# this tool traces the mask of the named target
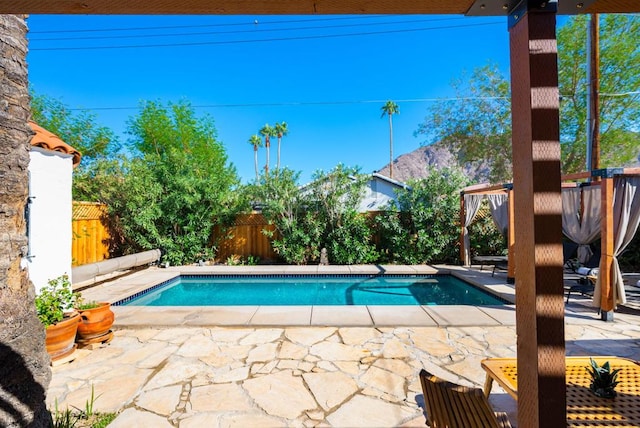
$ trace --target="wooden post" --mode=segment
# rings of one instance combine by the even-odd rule
[[[590,21],[591,42],[590,47],[590,70],[591,82],[588,82],[590,86],[590,95],[591,97],[590,104],[592,123],[587,124],[591,129],[591,141],[588,142],[591,146],[590,154],[591,158],[590,162],[591,170],[600,169],[600,126],[599,91],[600,87],[599,76],[599,58],[600,54],[599,49],[599,14],[592,14]]]
[[[602,292],[600,306],[602,320],[609,321],[613,320],[613,313],[614,305],[612,269],[614,250],[614,225],[613,206],[614,180],[613,176],[605,175],[601,181],[601,256],[599,276]]]
[[[508,225],[509,223],[507,242],[508,240],[508,262],[507,283],[511,284],[515,283],[516,264],[515,245],[515,230],[514,223],[515,225],[514,208],[514,192],[512,188],[508,190]]]
[[[460,237],[460,259],[463,266],[467,265],[466,261],[465,252],[465,242],[464,238],[465,234],[465,212],[464,193],[460,192],[460,208],[459,215],[461,228]]]
[[[556,3],[525,2],[509,16],[510,31],[514,188],[516,192],[514,219],[517,273],[516,297],[518,382],[518,427],[566,427],[564,312],[562,262],[560,145],[559,140],[559,103],[556,28]]]

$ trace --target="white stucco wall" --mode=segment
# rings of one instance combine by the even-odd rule
[[[387,181],[386,181],[372,177],[368,182],[365,190],[365,194],[359,208],[359,212],[376,211],[382,210],[386,207],[390,200],[396,200],[395,191],[400,188]]]
[[[29,169],[31,203],[29,209],[28,229],[29,237],[29,253],[25,260],[28,267],[29,276],[37,291],[50,280],[66,273],[71,275],[72,251],[72,177],[73,168],[72,156],[35,147],[31,147]]]

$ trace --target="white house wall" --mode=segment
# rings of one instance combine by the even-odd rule
[[[399,189],[399,186],[393,184],[387,181],[381,180],[376,178],[372,178],[367,183],[364,197],[359,208],[359,212],[377,211],[382,210],[386,207],[391,200],[396,200],[396,196],[395,191]]]
[[[28,230],[29,236],[29,253],[26,259],[30,278],[37,291],[50,280],[64,274],[71,274],[72,256],[72,175],[73,169],[72,156],[56,152],[47,151],[36,147],[31,148],[29,169],[31,202],[29,208]]]

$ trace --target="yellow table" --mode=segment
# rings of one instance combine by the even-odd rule
[[[590,357],[566,357],[566,370],[567,426],[574,427],[586,427],[609,426],[635,428],[640,426],[640,364],[630,359],[609,356],[592,357],[600,365],[609,362],[612,370],[620,368],[616,390],[618,394],[615,399],[598,398],[589,388],[591,378],[587,370],[590,365]],[[484,391],[485,395],[489,395],[494,380],[509,394],[517,401],[517,370],[515,358],[490,358],[482,361],[481,366],[487,373]]]

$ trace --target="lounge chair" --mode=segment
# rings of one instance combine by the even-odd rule
[[[569,300],[572,293],[579,293],[584,296],[592,297],[595,289],[595,283],[598,273],[598,268],[590,269],[585,267],[583,271],[581,267],[575,274],[565,275],[564,279],[576,281],[578,283],[567,286],[567,292],[566,303],[569,303]]]
[[[419,374],[422,387],[427,415],[427,424],[432,428],[510,428],[511,426],[506,413],[495,413],[481,389],[462,386],[441,379],[422,369]]]

